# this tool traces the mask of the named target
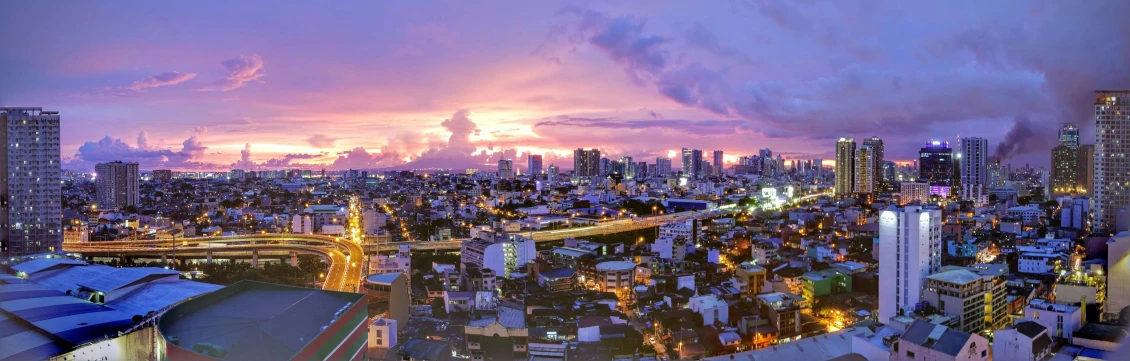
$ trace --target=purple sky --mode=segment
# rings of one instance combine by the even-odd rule
[[[571,168],[571,149],[596,147],[612,157],[627,155],[651,162],[681,147],[724,150],[729,160],[768,147],[788,158],[832,158],[835,138],[881,136],[889,159],[910,160],[925,140],[981,136],[1013,162],[1046,165],[1059,123],[1078,122],[1087,144],[1094,140],[1089,115],[1095,89],[1130,89],[1130,1],[964,1],[908,4],[900,1],[561,2],[333,2],[315,7],[270,1],[218,2],[144,2],[127,7],[103,2],[18,2],[1,5],[0,106],[37,106],[60,111],[64,121],[62,152],[71,169],[91,169],[93,163],[118,159],[141,161],[143,169],[260,169],[305,164],[332,169],[429,166],[490,169],[499,157],[513,158],[524,169],[524,152],[547,154],[545,163]]]

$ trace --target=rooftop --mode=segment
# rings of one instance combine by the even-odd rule
[[[859,360],[852,352],[851,340],[854,336],[862,334],[867,335],[872,333],[867,327],[851,327],[832,333],[811,337],[805,337],[800,340],[779,345],[728,355],[710,357],[703,359],[709,361],[759,361],[782,360],[822,361],[837,360]]]
[[[342,292],[336,292],[248,281],[241,281],[218,291],[192,300],[173,308],[160,318],[158,326],[165,338],[179,338],[179,345],[191,351],[193,345],[204,343],[215,345],[228,351],[221,359],[234,360],[267,359],[290,359],[323,331],[321,327],[332,323],[335,319],[335,312],[343,307],[350,306],[364,299],[364,295]]]
[[[366,277],[366,281],[372,283],[386,284],[390,284],[394,282],[404,274],[397,272],[392,273],[386,273],[374,274]]]
[[[1078,338],[1111,342],[1121,342],[1128,335],[1127,331],[1123,326],[1112,324],[1106,324],[1093,322],[1089,322],[1073,333],[1073,338]]]
[[[979,280],[983,277],[966,269],[955,269],[936,273],[928,276],[929,279],[955,284],[962,285]]]
[[[1058,304],[1042,299],[1033,299],[1027,307],[1035,309],[1064,313],[1072,313],[1079,312],[1080,309],[1078,305],[1068,305]]]
[[[506,328],[513,329],[517,329],[526,328],[525,315],[524,310],[517,309],[509,307],[498,307],[495,315],[486,316],[480,319],[472,320],[468,322],[468,327],[473,327],[484,328],[495,322]]]
[[[609,261],[605,262],[602,262],[596,265],[596,269],[599,271],[622,271],[634,269],[637,265],[633,262],[629,261]]]
[[[916,320],[902,336],[901,339],[915,344],[941,352],[948,355],[955,356],[963,349],[966,342],[971,336],[970,334],[949,328],[945,326],[935,324],[922,320]]]
[[[49,358],[71,348],[124,330],[133,324],[132,315],[65,294],[32,282],[0,284],[0,346],[0,360],[37,359]]]

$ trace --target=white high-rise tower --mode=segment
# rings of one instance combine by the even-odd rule
[[[961,198],[967,200],[972,200],[982,204],[987,201],[988,189],[988,174],[986,166],[988,155],[988,143],[987,139],[978,137],[961,138],[961,150],[958,154],[960,167]]]
[[[941,211],[917,206],[892,207],[880,213],[879,226],[879,320],[884,322],[902,310],[906,313],[913,311],[921,299],[927,276],[938,271],[941,266]]]

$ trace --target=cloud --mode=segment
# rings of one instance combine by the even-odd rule
[[[372,169],[393,166],[401,163],[396,153],[370,153],[363,147],[356,147],[352,149],[340,152],[338,157],[333,162],[331,166],[334,169]]]
[[[328,148],[333,147],[334,142],[335,142],[339,139],[337,138],[330,137],[324,134],[313,134],[307,138],[307,142],[312,146],[320,148]]]
[[[257,81],[262,82],[261,78],[265,76],[264,63],[263,59],[258,55],[252,55],[250,56],[242,56],[222,61],[221,65],[227,70],[227,74],[222,78],[216,81],[211,86],[195,89],[199,91],[231,91],[243,87],[249,82]]]
[[[194,73],[182,73],[175,71],[170,71],[151,76],[142,80],[136,81],[125,87],[128,90],[137,92],[152,88],[179,84],[195,78],[198,74]]]
[[[193,131],[197,134],[202,136],[207,134],[208,130],[209,129],[205,126],[194,126]]]
[[[592,118],[570,117],[566,115],[560,115],[534,124],[533,128],[550,127],[569,127],[615,129],[631,129],[636,130],[659,129],[695,135],[728,134],[734,134],[744,122],[737,120],[692,120],[670,119],[628,120],[620,120],[609,118]]]
[[[739,50],[722,44],[715,34],[706,29],[701,23],[697,23],[686,33],[686,40],[688,44],[702,49],[716,55],[737,60],[741,63],[750,64],[754,62],[751,57]]]
[[[990,158],[995,160],[1006,161],[1016,155],[1038,150],[1044,150],[1049,149],[1049,142],[1040,142],[1040,137],[1036,137],[1036,129],[1037,125],[1024,116],[1019,116],[1014,119],[1012,126],[1006,134],[1004,138],[997,146],[994,152]]]
[[[149,150],[148,137],[148,131],[140,131],[137,138],[137,148],[141,150]]]

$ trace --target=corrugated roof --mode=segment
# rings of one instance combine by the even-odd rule
[[[0,285],[0,310],[35,326],[39,331],[56,336],[74,345],[82,344],[109,335],[113,335],[133,324],[131,315],[80,299],[34,283],[16,284]],[[6,342],[0,339],[0,343]]]
[[[64,258],[41,258],[29,261],[13,266],[12,269],[18,272],[22,272],[30,275],[39,272],[60,267],[68,267],[78,265],[85,265],[85,262]]]
[[[178,271],[160,268],[150,267],[140,267],[136,268],[121,268],[93,279],[78,284],[79,286],[93,290],[103,292],[110,292],[125,287],[159,278],[178,275]]]

